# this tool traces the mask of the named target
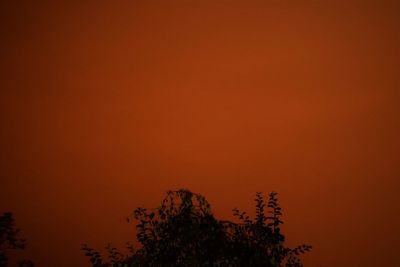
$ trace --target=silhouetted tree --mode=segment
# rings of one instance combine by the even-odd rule
[[[138,221],[137,226],[137,238],[142,246],[136,251],[129,245],[131,255],[123,255],[111,246],[107,246],[109,262],[105,262],[100,253],[84,245],[82,249],[89,258],[93,267],[119,266],[235,266],[298,267],[302,266],[299,255],[311,249],[310,245],[302,245],[292,249],[284,246],[285,239],[280,230],[282,211],[278,204],[277,194],[273,192],[269,194],[269,200],[265,202],[261,193],[256,193],[256,215],[253,221],[245,212],[234,209],[232,214],[239,219],[238,223],[228,221],[216,220],[211,212],[210,205],[203,196],[191,192],[187,190],[169,191],[159,207],[150,211],[144,208],[139,208],[134,211],[133,218]]]
[[[16,249],[23,250],[26,245],[26,240],[18,237],[19,231],[20,231],[15,225],[15,220],[11,212],[6,212],[0,216],[0,267],[7,266],[8,260],[6,253],[8,250],[12,250]],[[27,261],[25,261],[20,264],[27,263]]]

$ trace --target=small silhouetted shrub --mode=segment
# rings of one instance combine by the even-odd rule
[[[280,229],[282,210],[278,204],[277,193],[273,192],[269,194],[268,201],[265,201],[261,193],[256,193],[255,203],[256,213],[255,218],[251,219],[247,213],[234,209],[233,214],[240,222],[218,220],[213,216],[209,204],[204,197],[186,190],[178,191],[169,191],[159,207],[151,210],[143,208],[137,208],[132,216],[137,222],[137,239],[142,246],[136,250],[129,244],[130,255],[121,255],[112,245],[107,246],[108,260],[103,259],[100,253],[84,245],[82,248],[88,256],[93,267],[119,266],[123,267],[144,266],[234,266],[299,267],[303,266],[298,256],[312,249],[310,245],[301,245],[295,248],[289,248],[284,245],[285,238]],[[129,216],[128,222],[133,219]]]
[[[26,240],[18,237],[20,230],[16,227],[14,218],[12,212],[4,212],[0,217],[0,267],[8,266],[8,262],[7,251],[12,250],[21,250],[25,249],[26,245]],[[21,260],[18,266],[29,267],[33,266],[33,262],[26,260]]]

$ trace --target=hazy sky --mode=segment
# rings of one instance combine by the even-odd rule
[[[398,263],[400,212],[400,5],[398,1],[202,0],[196,1],[150,0],[67,2],[63,4],[58,1],[0,1],[0,72],[1,78],[0,101],[0,212],[13,211],[30,248],[23,256],[34,260],[38,266],[88,266],[79,245],[83,242],[100,249],[110,241],[119,247],[135,239],[134,226],[123,221],[137,206],[153,207],[159,204],[167,190],[185,188],[204,195],[211,203],[217,218],[231,218],[232,207],[252,210],[255,191],[278,191],[284,211],[285,233],[289,245],[304,243],[313,244],[313,250],[305,259],[306,266],[318,267],[393,266]]]

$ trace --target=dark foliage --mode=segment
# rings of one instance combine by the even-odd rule
[[[21,250],[25,249],[26,245],[26,240],[18,237],[20,231],[15,225],[15,220],[12,213],[7,212],[0,216],[0,267],[4,267],[8,265],[8,260],[6,252],[10,250]],[[31,261],[24,260],[20,262],[20,266],[33,266]]]
[[[257,193],[255,198],[256,216],[252,219],[244,212],[234,209],[233,214],[240,222],[236,222],[216,220],[211,212],[210,205],[203,196],[191,192],[187,190],[169,191],[159,207],[152,210],[141,208],[136,209],[132,217],[137,221],[137,238],[141,245],[137,251],[129,244],[130,255],[123,255],[110,245],[107,247],[108,253],[108,262],[104,260],[100,253],[84,245],[82,249],[89,258],[93,267],[119,266],[123,267],[138,266],[233,266],[302,267],[299,256],[312,248],[308,245],[302,245],[292,249],[284,246],[285,239],[279,227],[282,223],[281,216],[281,209],[278,204],[277,193],[273,192],[269,194],[269,198],[266,203],[261,193]],[[132,219],[127,217],[128,222]]]

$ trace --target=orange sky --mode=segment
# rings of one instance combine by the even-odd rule
[[[400,212],[399,156],[400,148],[400,25],[398,1],[314,1],[242,0],[160,1],[124,1],[68,2],[2,1],[0,5],[1,88],[0,93],[0,164],[0,211],[13,211],[30,247],[23,256],[32,258],[39,266],[88,266],[79,245],[85,242],[99,248],[110,242],[121,248],[125,241],[135,240],[133,227],[122,220],[138,206],[154,207],[159,203],[167,190],[183,187],[205,195],[218,218],[230,218],[231,208],[252,209],[254,192],[278,191],[284,211],[285,233],[289,244],[309,243],[315,247],[305,259],[306,266],[343,267],[393,266],[398,263]]]

